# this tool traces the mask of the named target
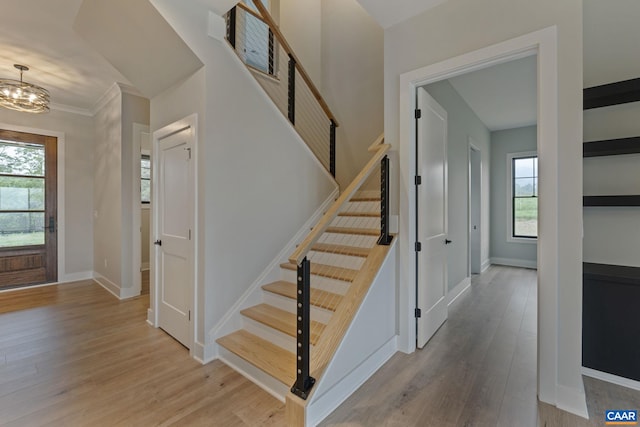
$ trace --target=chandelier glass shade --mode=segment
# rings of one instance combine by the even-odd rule
[[[23,71],[28,71],[28,67],[15,63],[14,67],[20,70],[20,80],[8,79],[0,79],[0,106],[17,111],[35,113],[44,113],[49,112],[49,108],[50,96],[47,90],[39,86],[29,83],[23,81],[22,77]]]

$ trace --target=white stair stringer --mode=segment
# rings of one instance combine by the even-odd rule
[[[396,238],[394,238],[389,251],[383,263],[330,363],[312,390],[306,413],[306,425],[315,426],[333,411],[385,363],[397,350],[396,321],[394,307],[396,303],[395,269],[397,249]]]

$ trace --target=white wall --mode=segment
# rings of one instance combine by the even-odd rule
[[[97,112],[95,116],[95,146],[94,169],[94,226],[93,230],[94,258],[94,270],[98,281],[113,292],[118,294],[121,286],[122,208],[121,192],[122,180],[121,174],[122,164],[121,142],[122,128],[121,113],[122,95],[118,87],[114,84],[108,93],[109,100]]]
[[[483,220],[481,227],[481,233],[483,237],[481,255],[481,264],[488,258],[489,232],[489,208],[490,148],[490,133],[487,128],[447,80],[429,85],[426,88],[430,95],[447,111],[448,133],[447,155],[448,167],[448,239],[453,242],[447,247],[448,265],[448,287],[450,291],[468,276],[469,248],[468,242],[469,174],[469,136],[473,139],[481,151],[482,158],[481,163],[483,172],[482,181],[482,187],[484,198],[481,208],[481,216]]]
[[[149,124],[149,100],[125,92],[115,83],[105,96],[105,100],[95,116],[95,138],[96,144],[94,194],[94,268],[96,280],[119,297],[133,297],[133,251],[139,249],[133,247],[133,211],[140,208],[133,205],[133,176],[134,158],[139,163],[133,149],[133,123]]]
[[[544,360],[541,368],[547,376],[555,379],[555,387],[545,380],[545,398],[557,402],[570,410],[582,413],[585,407],[581,374],[582,256],[582,39],[582,0],[542,0],[534,2],[522,0],[505,1],[501,0],[450,0],[445,3],[385,31],[385,132],[389,141],[397,148],[399,135],[399,77],[402,73],[429,65],[547,27],[556,26],[558,45],[558,140],[557,161],[559,165],[557,190],[559,194],[557,210],[558,232],[549,238],[551,244],[558,252],[557,273],[554,264],[547,270],[553,281],[559,283],[557,291],[557,307],[548,307],[548,311],[558,316],[557,337],[551,341],[557,348],[555,360]],[[398,179],[395,190],[400,191]]]
[[[370,158],[367,148],[383,132],[384,112],[384,81],[383,77],[384,65],[384,31],[366,12],[356,0],[322,0],[322,93],[340,124],[336,133],[336,161],[337,179],[343,189],[348,185]]]
[[[491,132],[491,234],[490,242],[492,259],[497,258],[514,261],[514,266],[518,261],[523,265],[535,265],[537,261],[537,243],[529,242],[519,242],[507,241],[507,225],[510,220],[508,209],[507,190],[510,183],[510,178],[507,174],[507,153],[535,152],[537,148],[537,126],[518,128]]]
[[[322,64],[321,55],[322,35],[321,0],[279,0],[279,26],[287,41],[291,46],[296,55],[314,83],[322,91]],[[280,58],[280,61],[287,61],[287,58]],[[286,66],[280,68],[286,71]]]
[[[64,178],[65,196],[64,209],[65,213],[64,234],[64,271],[58,271],[59,281],[72,280],[76,277],[87,277],[93,269],[93,237],[92,233],[93,191],[93,170],[94,146],[93,117],[53,110],[46,114],[29,114],[12,111],[2,108],[0,112],[0,127],[16,130],[27,127],[32,131],[40,130],[64,134],[65,145],[64,170],[58,170],[58,174],[62,174]]]
[[[201,251],[197,261],[202,270],[198,272],[199,322],[196,338],[206,349],[212,344],[209,332],[336,187],[334,183],[293,129],[226,43],[207,36],[209,26],[207,6],[194,3],[185,4],[179,0],[152,0],[153,3],[198,56],[205,66],[193,83],[203,94],[190,101],[191,92],[173,92],[182,113],[193,113],[204,104],[204,113],[197,119],[203,129],[198,136],[197,149],[199,173],[198,178],[199,226],[198,233]],[[158,110],[177,108],[158,99],[153,99],[152,130],[168,122],[160,123],[153,115]],[[215,25],[224,26],[224,20],[213,16]]]
[[[640,226],[640,207],[585,207],[584,212],[584,232],[583,249],[585,262],[591,262],[640,267]],[[621,195],[638,194],[640,187],[640,154],[617,156],[593,157],[584,159],[584,195]],[[640,135],[640,123],[637,119],[640,113],[640,102],[584,111],[584,131],[585,141],[592,141],[636,136]]]

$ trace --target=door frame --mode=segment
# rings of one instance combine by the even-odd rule
[[[34,285],[30,285],[30,287],[36,287],[49,286],[72,281],[89,279],[93,276],[91,271],[69,274],[66,271],[66,247],[65,230],[66,226],[65,207],[65,133],[32,127],[20,126],[7,123],[0,123],[0,128],[7,130],[19,132],[43,135],[57,138],[57,232],[57,274],[58,278],[56,282]],[[4,290],[1,292],[9,292],[20,288]]]
[[[143,133],[149,133],[150,129],[148,125],[137,123],[133,123],[132,150],[132,198],[132,228],[133,232],[132,239],[132,275],[131,279],[133,294],[140,295],[141,291],[141,274],[142,270],[141,251],[141,210],[142,210],[140,185],[141,179],[140,160],[142,151],[141,148],[141,140]]]
[[[199,257],[198,244],[199,239],[198,226],[198,179],[198,151],[197,114],[193,114],[153,132],[151,156],[152,160],[151,197],[151,213],[150,217],[151,239],[154,240],[158,234],[158,217],[159,213],[158,200],[158,190],[159,172],[157,151],[161,140],[171,135],[188,128],[191,128],[191,144],[192,148],[191,155],[191,177],[193,190],[191,203],[192,211],[191,221],[192,225],[191,254],[191,282],[189,286],[189,298],[191,305],[191,314],[192,318],[189,341],[189,352],[192,358],[195,354],[195,345],[198,328],[198,304],[199,298],[197,282],[198,261]],[[147,322],[156,328],[160,325],[158,321],[159,303],[157,272],[159,251],[155,249],[150,255],[150,305]]]
[[[557,51],[558,39],[556,26],[543,29],[405,73],[400,76],[400,96],[399,149],[400,167],[398,188],[400,188],[400,241],[404,243],[400,246],[399,321],[399,350],[409,353],[415,351],[416,333],[414,325],[415,290],[414,241],[415,232],[412,218],[416,203],[412,190],[415,172],[413,146],[415,135],[414,111],[416,107],[416,88],[473,71],[535,54],[538,58],[538,143],[539,157],[543,159],[545,180],[540,184],[540,197],[539,224],[540,236],[538,248],[538,371],[538,397],[543,401],[556,404],[558,392],[557,380],[558,376],[558,242],[556,237],[558,229],[558,154],[558,64]]]
[[[477,178],[477,176],[472,176],[472,151],[477,152],[480,157],[478,175],[479,175],[480,193],[478,202],[479,216],[478,227],[479,225],[479,243],[480,247],[478,248],[480,255],[480,271],[482,271],[482,244],[483,240],[482,225],[483,218],[482,205],[483,198],[482,185],[483,174],[482,161],[482,151],[475,142],[472,137],[468,136],[468,163],[469,167],[468,172],[468,231],[467,236],[468,260],[467,277],[471,278],[472,272],[471,264],[472,254],[471,236],[472,216],[472,178]]]

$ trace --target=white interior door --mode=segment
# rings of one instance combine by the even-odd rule
[[[191,136],[192,129],[189,127],[158,140],[156,155],[157,161],[157,194],[156,259],[156,283],[158,307],[158,325],[184,345],[190,349],[191,343],[190,325],[191,319],[191,305],[193,290],[193,247],[191,238],[193,202],[193,178],[191,162],[192,141]]]
[[[423,249],[418,253],[417,305],[421,312],[417,322],[417,345],[421,349],[447,319],[446,295],[447,291],[447,173],[447,112],[422,88],[418,88],[418,107],[421,111],[421,117],[418,121],[417,140],[417,174],[423,178],[417,190],[417,221],[418,239]]]

